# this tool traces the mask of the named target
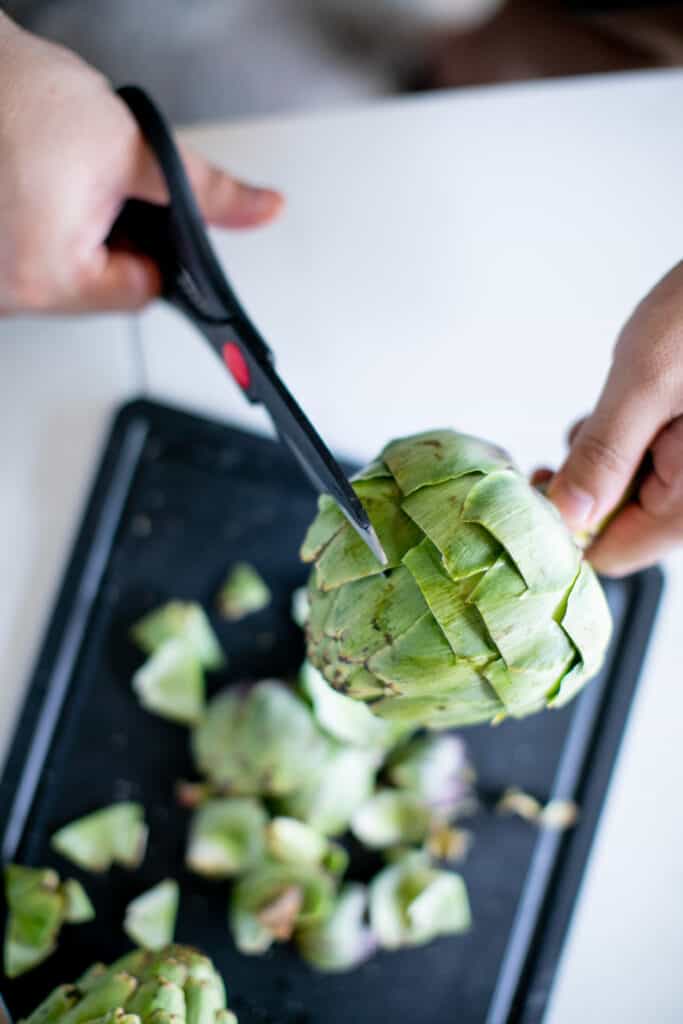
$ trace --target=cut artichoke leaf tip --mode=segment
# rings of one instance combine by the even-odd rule
[[[105,872],[115,864],[131,869],[138,868],[145,855],[148,832],[144,819],[144,809],[140,804],[123,801],[98,810],[61,828],[52,836],[51,845],[56,852],[83,869],[95,872]]]
[[[249,615],[262,611],[271,603],[272,597],[271,591],[256,568],[247,562],[238,562],[231,569],[217,596],[217,604],[220,615],[227,620],[235,622],[240,620]]]
[[[357,883],[348,883],[341,890],[328,916],[320,922],[298,930],[296,937],[299,951],[306,961],[319,970],[330,972],[348,971],[357,967],[371,957],[378,949],[377,939],[366,922],[368,897],[366,887]]]
[[[153,654],[165,643],[170,640],[181,640],[195,656],[203,668],[209,671],[221,669],[225,664],[226,660],[220,644],[207,615],[203,608],[196,602],[177,601],[171,601],[147,614],[131,628],[131,636],[140,649],[147,654]]]
[[[141,704],[145,709],[162,717],[181,724],[194,725],[201,721],[205,706],[205,685],[203,671],[195,652],[182,639],[172,638],[163,642],[135,673],[132,680],[132,686]]]
[[[95,918],[95,910],[84,888],[78,880],[68,878],[63,885],[63,892],[65,900],[65,922],[76,924],[89,922]]]
[[[232,890],[230,912],[233,935],[238,948],[244,953],[264,953],[274,941],[287,941],[298,927],[305,927],[328,916],[333,904],[335,884],[328,875],[307,865],[281,864],[266,861],[241,877]]]
[[[372,849],[380,849],[401,844],[410,844],[423,841],[429,832],[432,818],[430,810],[421,800],[411,792],[387,789],[380,789],[356,811],[351,821],[351,829],[356,838],[366,846]]]
[[[267,817],[264,809],[255,798],[232,798],[210,799],[197,809],[191,822],[186,859],[187,867],[195,873],[212,878],[226,878],[234,876],[247,869],[262,859],[265,852],[265,833]]]
[[[173,940],[179,901],[179,886],[175,880],[166,879],[132,901],[126,908],[124,923],[124,930],[131,940],[143,948],[155,951],[161,950]]]
[[[467,930],[472,922],[465,883],[459,875],[433,867],[425,854],[417,852],[408,854],[384,868],[370,884],[370,923],[382,947],[389,949],[421,945],[443,935],[458,934]]]

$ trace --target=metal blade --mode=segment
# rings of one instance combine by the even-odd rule
[[[294,439],[282,429],[278,428],[281,437],[293,453],[310,481],[318,492],[330,494],[336,502],[347,520],[365,543],[381,565],[387,566],[388,560],[377,535],[358,497],[340,468],[335,462],[339,474],[334,474],[334,480],[330,481],[328,474],[330,468],[326,465],[323,474],[319,476],[309,459],[305,458]],[[331,483],[335,484],[333,494]]]
[[[254,348],[250,346],[247,350],[250,375],[249,392],[250,398],[263,404],[268,411],[278,434],[294,454],[310,481],[318,492],[327,494],[336,501],[344,515],[383,567],[389,563],[377,535],[360,500],[340,466],[277,373],[269,356],[258,358],[254,355]],[[241,336],[235,331],[235,335],[239,341]]]

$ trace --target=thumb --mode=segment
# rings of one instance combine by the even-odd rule
[[[629,364],[622,366],[618,352],[595,411],[582,422],[572,438],[568,457],[549,487],[548,496],[556,505],[569,526],[575,530],[595,528],[619,503],[637,470],[653,438],[663,423],[663,411],[658,396],[635,379]]]

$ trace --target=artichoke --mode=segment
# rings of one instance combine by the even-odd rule
[[[265,831],[267,820],[265,811],[256,799],[244,798],[209,799],[196,810],[192,821],[186,859],[187,867],[196,873],[207,877],[222,878],[232,877],[249,868],[262,859],[265,851]]]
[[[479,439],[447,430],[436,430],[390,442],[377,460],[356,476],[354,484],[388,557],[386,569],[376,560],[329,497],[323,496],[302,548],[302,559],[316,564],[309,583],[310,614],[306,625],[308,658],[337,690],[368,703],[379,717],[437,729],[527,715],[545,707],[565,705],[601,667],[611,632],[610,614],[599,582],[552,505],[526,481],[503,450]]]
[[[340,844],[333,842],[308,825],[295,819],[281,816],[272,819],[266,831],[268,853],[272,860],[284,863],[303,865],[309,865],[314,868],[320,868],[334,877],[342,876],[348,866],[349,859],[347,851]]]
[[[404,855],[397,863],[389,865],[374,878],[370,886],[370,924],[382,947],[388,949],[425,944],[440,936],[460,933],[468,930],[471,922],[470,908],[464,881],[459,875],[432,867],[425,854],[417,852]]]
[[[217,695],[210,703],[205,717],[193,733],[192,743],[195,762],[199,768],[219,790],[238,795],[263,795],[278,796],[291,793],[314,777],[328,754],[329,742],[319,729],[305,704],[283,684],[275,680],[265,680],[251,686],[232,686]]]
[[[237,1024],[236,1017],[226,1009],[224,984],[209,959],[192,949],[180,946],[168,946],[157,954],[137,950],[125,956],[111,966],[96,963],[73,985],[64,985],[54,991],[22,1024],[82,1024],[93,1021],[103,1024],[141,1024],[142,1019],[161,1024]]]
[[[357,883],[349,883],[343,887],[330,914],[323,919],[298,930],[296,936],[299,951],[306,961],[321,971],[333,972],[350,970],[364,962],[376,952],[378,945],[376,938],[364,920],[367,908],[368,896],[364,886]]]
[[[132,802],[119,802],[98,810],[64,826],[52,836],[51,845],[56,852],[82,869],[97,872],[107,872],[114,863],[130,869],[138,868],[145,856],[148,834],[148,829],[144,819],[144,809],[140,804]]]
[[[127,906],[124,921],[124,931],[132,941],[145,949],[158,951],[173,942],[180,894],[178,883],[171,879],[166,879],[138,897]]]
[[[81,884],[73,878],[61,883],[58,873],[49,868],[31,868],[8,863],[4,870],[6,900],[8,911],[4,948],[4,971],[11,978],[19,976],[41,963],[55,951],[59,933],[63,924],[79,924],[92,920],[95,915],[91,902]]]
[[[193,602],[171,601],[147,614],[131,628],[131,636],[140,649],[148,654],[156,653],[168,640],[181,640],[192,653],[203,668],[209,671],[221,669],[225,664],[225,657],[208,617],[200,605]]]
[[[261,611],[271,603],[271,592],[267,585],[254,567],[248,563],[240,562],[235,565],[226,579],[219,592],[217,602],[220,615],[230,621],[237,621],[253,613]]]
[[[301,668],[299,678],[301,690],[312,703],[316,720],[327,732],[341,742],[354,746],[370,748],[389,748],[406,735],[406,727],[390,722],[386,722],[375,716],[365,705],[346,696],[333,689],[319,671],[310,662],[305,661]]]
[[[266,952],[274,942],[288,942],[298,927],[305,927],[326,918],[332,910],[335,890],[334,880],[324,872],[307,864],[300,865],[266,861],[241,877],[231,893],[230,920],[235,943],[242,953],[257,954]]]
[[[194,725],[201,720],[205,706],[205,683],[202,668],[194,653],[182,639],[169,639],[160,646],[135,673],[132,680],[133,689],[142,705],[145,709],[169,720],[188,725]]]
[[[382,849],[387,847],[417,843],[425,839],[429,831],[432,818],[429,807],[422,802],[420,798],[411,792],[388,789],[380,789],[357,810],[351,822],[351,829],[356,838],[367,847],[373,849]]]
[[[280,803],[279,809],[282,814],[299,819],[326,836],[337,836],[345,831],[358,808],[370,797],[382,759],[382,752],[374,749],[339,745],[332,747],[325,762],[317,770],[299,789],[285,797]]]
[[[467,759],[465,744],[460,736],[449,734],[432,734],[419,735],[397,749],[390,755],[387,765],[387,775],[390,781],[400,789],[412,792],[431,809],[435,817],[448,821],[474,809],[475,803],[472,786],[474,779],[474,773]]]

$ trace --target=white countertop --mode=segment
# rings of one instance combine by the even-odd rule
[[[505,443],[524,467],[560,459],[565,425],[590,406],[608,364],[614,334],[636,301],[683,252],[683,134],[680,129],[683,72],[659,72],[480,90],[387,102],[359,111],[194,129],[186,135],[237,173],[282,186],[290,201],[280,224],[253,234],[225,234],[217,240],[233,281],[277,353],[282,374],[328,440],[345,453],[368,457],[390,436],[434,425],[452,425]],[[151,394],[266,430],[260,411],[247,407],[197,337],[170,312],[158,306],[139,319],[27,320],[0,322],[0,430],[4,448],[0,486],[0,654],[3,670],[0,754],[6,746],[109,416],[120,399],[147,389]],[[573,922],[547,1019],[552,1024],[683,1020],[683,858],[680,853],[683,695],[680,677],[683,606],[683,554],[670,558],[666,597]]]

